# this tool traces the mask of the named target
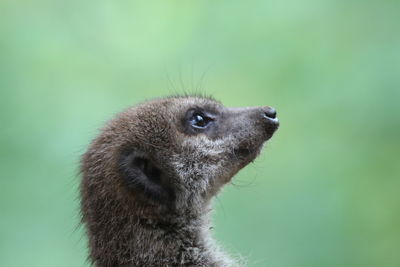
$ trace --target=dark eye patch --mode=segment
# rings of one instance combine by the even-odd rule
[[[206,128],[214,119],[206,115],[205,115],[201,112],[195,111],[189,119],[189,122],[191,126],[195,128],[202,129]]]
[[[182,123],[184,127],[184,131],[189,134],[206,133],[212,132],[215,127],[216,120],[217,116],[217,114],[213,113],[210,112],[200,108],[192,108],[194,109],[189,109],[186,113],[182,121]]]

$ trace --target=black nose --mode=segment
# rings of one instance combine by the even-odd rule
[[[275,109],[271,107],[265,107],[264,110],[264,116],[268,118],[274,119],[276,118],[276,114],[277,114]]]

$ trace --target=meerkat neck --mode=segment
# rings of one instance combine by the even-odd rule
[[[155,217],[151,217],[114,209],[111,215],[112,220],[106,220],[106,218],[99,218],[94,222],[88,222],[89,230],[89,236],[91,247],[91,257],[98,266],[172,266],[183,265],[206,266],[232,266],[229,264],[225,264],[222,260],[226,261],[226,257],[222,256],[210,236],[210,225],[208,213],[197,216],[177,217],[175,214],[167,215],[161,219]]]

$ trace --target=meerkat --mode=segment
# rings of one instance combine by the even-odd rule
[[[89,242],[89,259],[94,266],[108,267],[121,266],[236,266],[235,262],[222,252],[214,242],[210,234],[210,212],[212,208],[212,199],[224,185],[228,183],[237,172],[256,158],[266,141],[271,138],[279,125],[275,109],[268,107],[227,108],[212,98],[197,96],[176,96],[152,100],[127,109],[108,122],[91,144],[89,148],[82,158],[81,205],[82,220],[86,228]]]

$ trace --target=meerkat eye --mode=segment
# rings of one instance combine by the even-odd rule
[[[213,119],[204,115],[204,114],[198,112],[194,112],[189,121],[192,127],[203,129],[201,128],[206,128]]]

